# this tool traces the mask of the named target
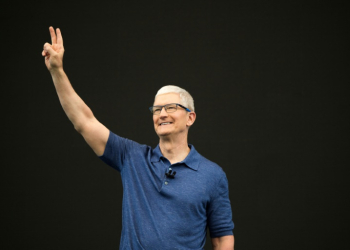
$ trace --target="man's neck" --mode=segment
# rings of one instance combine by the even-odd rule
[[[180,162],[186,158],[190,151],[190,149],[188,146],[187,140],[187,136],[183,138],[172,139],[170,138],[160,138],[159,146],[162,153],[164,157],[166,157],[170,162],[172,164],[179,162]]]

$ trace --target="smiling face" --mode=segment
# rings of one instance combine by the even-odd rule
[[[153,115],[154,128],[156,132],[159,137],[168,136],[172,136],[187,135],[189,127],[194,123],[195,117],[195,112],[187,112],[184,108],[178,107],[176,111],[172,113],[167,113],[164,108],[160,111],[162,112],[158,115]],[[180,96],[178,93],[169,93],[165,94],[157,95],[155,99],[154,106],[167,104],[172,103],[177,103],[182,104]]]

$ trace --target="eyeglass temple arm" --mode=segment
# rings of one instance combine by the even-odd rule
[[[178,105],[186,110],[186,111],[191,112],[191,110],[187,108],[180,104],[178,104]]]

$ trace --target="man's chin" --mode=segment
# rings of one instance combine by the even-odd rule
[[[171,132],[159,132],[157,133],[159,137],[164,137],[172,135],[171,134]]]

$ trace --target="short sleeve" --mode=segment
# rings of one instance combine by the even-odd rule
[[[120,172],[122,171],[123,165],[125,158],[126,153],[128,149],[132,143],[132,141],[121,137],[117,135],[110,131],[109,137],[106,146],[105,150],[102,156],[98,157],[107,164]]]
[[[223,176],[220,181],[214,193],[213,194],[208,206],[207,212],[208,222],[209,231],[212,238],[225,236],[228,235],[233,235],[232,231],[234,227],[232,219],[232,213],[231,206],[229,198],[228,183],[226,176]]]

